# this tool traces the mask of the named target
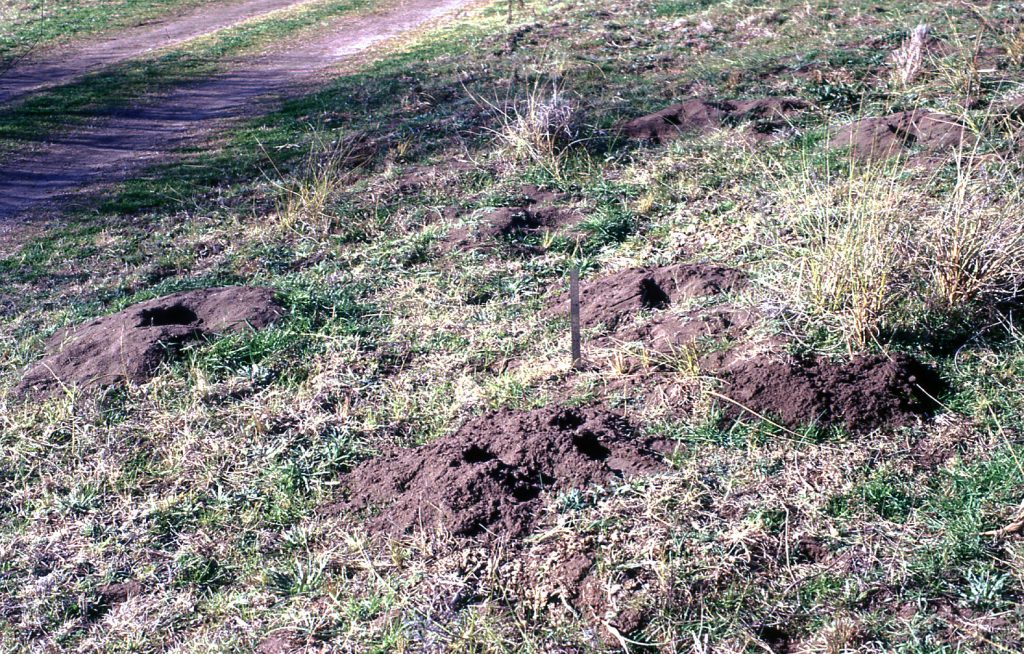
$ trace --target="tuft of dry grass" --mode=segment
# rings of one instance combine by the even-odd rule
[[[321,240],[331,234],[337,217],[333,206],[354,170],[358,169],[367,157],[363,144],[356,139],[344,139],[340,141],[329,141],[322,135],[317,135],[294,175],[288,176],[275,168],[275,174],[271,182],[278,192],[277,209],[277,223],[281,230],[303,237]]]
[[[779,186],[779,220],[771,226],[770,246],[780,267],[767,281],[807,321],[823,321],[836,329],[851,350],[862,348],[878,336],[881,329],[890,319],[898,297],[895,286],[908,259],[907,235],[912,229],[910,208],[920,202],[915,190],[904,184],[891,168],[884,166],[851,167],[844,178],[830,171],[818,176],[808,165],[794,177],[782,180]]]
[[[924,61],[924,51],[926,42],[931,30],[930,26],[922,23],[918,25],[911,31],[910,35],[892,55],[893,63],[892,78],[899,86],[906,87],[913,83],[921,73]]]
[[[1024,65],[1024,23],[1019,21],[1007,27],[1002,36],[1002,40],[1006,53],[1007,58],[1011,64],[1018,67]]]
[[[530,87],[524,98],[499,104],[495,102],[476,100],[498,115],[499,126],[492,130],[498,143],[498,155],[513,163],[527,163],[539,166],[556,179],[563,178],[565,158],[568,152],[581,143],[583,130],[580,111],[577,103],[569,92],[563,90],[556,84],[548,85],[538,81]]]
[[[945,309],[958,311],[980,302],[1009,300],[1019,296],[1024,277],[1024,197],[1021,184],[1002,166],[985,165],[979,157],[960,154],[956,158],[957,175],[952,187],[939,206],[925,215],[920,227],[923,237],[916,239],[918,260],[926,273],[935,301]]]
[[[807,164],[795,174],[783,174],[776,186],[778,218],[768,223],[769,273],[762,279],[805,324],[822,324],[839,333],[850,352],[865,348],[887,329],[900,326],[906,315],[924,307],[949,315],[971,315],[997,302],[1018,298],[1024,279],[1024,192],[1008,162],[962,150],[951,157],[952,181],[943,181],[936,172],[928,173],[903,162],[864,164],[852,162],[843,176],[830,169],[819,175]]]

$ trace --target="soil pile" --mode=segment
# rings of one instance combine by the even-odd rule
[[[649,350],[663,354],[667,354],[693,346],[701,341],[714,342],[728,341],[738,339],[745,335],[750,328],[756,324],[758,317],[752,310],[726,306],[692,310],[679,314],[661,314],[643,325],[621,329],[612,336],[614,340],[627,342],[632,341],[642,342]],[[710,369],[718,366],[716,357],[702,359],[702,368]]]
[[[283,314],[281,307],[274,302],[272,289],[253,287],[226,287],[182,292],[140,303],[118,313],[98,318],[77,327],[59,331],[46,342],[46,355],[27,370],[16,389],[17,393],[41,396],[49,395],[64,387],[102,387],[124,382],[141,383],[150,378],[159,365],[184,343],[208,336],[251,329],[262,329]]]
[[[818,357],[791,361],[761,357],[733,364],[723,375],[725,383],[723,394],[737,404],[728,404],[725,408],[727,415],[740,416],[747,414],[744,408],[775,420],[790,428],[813,424],[842,424],[852,432],[868,432],[879,428],[909,425],[935,408],[935,398],[944,386],[934,370],[910,357],[898,354],[891,357],[877,356],[858,356],[848,363],[840,364]]]
[[[663,310],[680,301],[717,295],[741,288],[747,283],[745,274],[735,269],[705,264],[676,264],[667,266],[648,268],[632,268],[613,273],[582,285],[580,293],[581,303],[581,323],[585,328],[603,324],[612,331],[627,318],[643,310]],[[564,294],[554,299],[550,313],[567,314],[569,307],[568,295]]]
[[[365,522],[370,534],[397,536],[420,526],[429,529],[438,524],[454,536],[487,541],[497,537],[514,538],[525,534],[534,525],[542,503],[541,494],[594,485],[662,468],[663,461],[650,442],[636,440],[631,426],[621,415],[596,407],[577,409],[550,407],[527,412],[500,411],[470,421],[454,434],[419,448],[403,450],[362,463],[344,481],[348,499],[334,510],[383,510]]]
[[[709,132],[724,126],[736,126],[747,122],[752,126],[754,134],[763,137],[777,133],[785,129],[793,116],[808,109],[810,105],[802,100],[794,98],[770,98],[736,101],[710,101],[694,98],[666,108],[655,113],[632,120],[620,126],[618,131],[627,138],[652,141],[663,143],[670,141],[688,132]]]
[[[570,227],[581,221],[583,216],[564,205],[568,200],[566,195],[541,189],[531,184],[520,189],[521,203],[516,206],[498,208],[484,216],[480,223],[472,228],[459,228],[452,231],[446,239],[453,249],[468,250],[491,247],[497,244]],[[518,243],[519,249],[532,250],[538,249]]]
[[[893,114],[888,116],[864,118],[842,127],[836,131],[830,144],[832,148],[849,148],[852,156],[861,160],[878,160],[906,152],[912,148],[919,148],[926,152],[935,154],[957,147],[968,138],[964,125],[952,116],[924,110],[912,110]]]

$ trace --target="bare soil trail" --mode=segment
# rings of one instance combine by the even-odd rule
[[[309,88],[328,68],[385,40],[393,38],[472,2],[468,0],[401,0],[375,13],[359,17],[342,19],[314,37],[286,44],[272,53],[256,56],[236,65],[233,70],[147,99],[137,106],[109,113],[37,147],[0,163],[0,236],[21,221],[15,218],[26,210],[52,204],[77,187],[116,182],[152,163],[167,160],[173,151],[226,128],[233,121],[270,111],[283,99]]]
[[[120,32],[113,37],[46,49],[19,62],[0,76],[0,105],[22,100],[31,94],[70,82],[91,72],[138,57],[148,52],[176,45],[184,42],[290,6],[304,4],[310,0],[245,0],[195,8],[182,15],[168,16]]]

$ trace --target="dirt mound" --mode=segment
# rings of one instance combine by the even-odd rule
[[[687,132],[708,132],[724,126],[751,123],[755,135],[767,136],[783,130],[787,125],[790,117],[809,108],[809,104],[797,98],[770,98],[736,101],[710,101],[694,98],[666,108],[658,112],[632,120],[621,125],[617,131],[628,138],[653,141],[661,143],[670,141]]]
[[[723,375],[725,386],[722,393],[737,404],[728,403],[724,408],[728,416],[746,415],[744,408],[777,421],[790,428],[813,424],[841,424],[853,432],[867,432],[878,428],[908,425],[935,408],[934,399],[944,386],[934,370],[910,357],[898,354],[891,356],[858,356],[848,363],[837,363],[819,357],[790,361],[766,357],[759,357],[733,364]]]
[[[912,110],[893,114],[888,116],[864,118],[842,127],[835,132],[830,145],[833,149],[840,148],[849,148],[853,157],[862,160],[877,160],[904,153],[913,148],[918,148],[929,153],[937,153],[954,148],[965,142],[969,137],[963,124],[952,116],[924,110]]]
[[[753,311],[729,306],[723,306],[688,311],[681,314],[669,314],[659,315],[643,325],[621,329],[612,336],[617,341],[642,341],[648,349],[661,353],[668,353],[692,346],[702,341],[720,342],[741,337],[756,323],[757,317]]]
[[[663,458],[652,449],[652,443],[635,439],[632,427],[622,416],[597,407],[578,409],[552,407],[526,412],[501,411],[471,420],[453,435],[415,449],[403,450],[363,463],[343,480],[348,499],[333,509],[383,511],[365,522],[371,534],[401,535],[420,525],[428,529],[440,523],[453,536],[486,540],[498,537],[514,538],[527,532],[534,524],[542,503],[541,494],[603,483],[632,475],[660,469]]]
[[[735,269],[705,264],[676,264],[662,267],[627,269],[610,274],[582,285],[580,293],[581,305],[581,325],[591,327],[602,323],[612,331],[626,318],[642,310],[660,310],[685,300],[722,294],[743,287],[746,282],[745,274]],[[549,313],[567,314],[569,306],[568,295],[562,294],[554,299]]]
[[[182,292],[140,303],[118,313],[98,318],[77,327],[59,331],[46,342],[46,355],[26,371],[15,392],[33,395],[49,395],[61,388],[70,386],[87,387],[107,386],[127,381],[137,383],[146,381],[175,348],[188,341],[228,332],[263,328],[282,315],[282,309],[274,302],[272,289],[253,287],[226,287]]]
[[[452,231],[446,240],[453,249],[468,250],[491,247],[497,244],[570,227],[581,221],[583,216],[564,205],[569,199],[563,194],[545,190],[528,184],[520,189],[520,205],[498,208],[484,216],[478,225],[471,228],[459,228]],[[517,243],[518,249],[532,250],[538,249]]]

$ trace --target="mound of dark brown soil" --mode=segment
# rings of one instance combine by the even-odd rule
[[[970,138],[963,124],[952,116],[924,110],[912,110],[881,117],[864,118],[842,127],[836,131],[830,145],[834,148],[849,148],[853,157],[863,160],[878,160],[906,152],[912,148],[918,148],[926,152],[935,154],[954,148]]]
[[[652,449],[652,443],[637,440],[629,423],[620,415],[598,408],[573,409],[553,407],[526,412],[499,411],[467,422],[457,433],[422,447],[400,451],[363,463],[344,478],[347,500],[333,508],[339,509],[380,511],[365,523],[372,534],[400,535],[420,526],[429,529],[439,524],[453,536],[489,540],[496,537],[514,538],[527,532],[535,522],[542,503],[541,494],[599,484],[640,473],[659,470],[663,458]]]
[[[265,288],[243,287],[227,287],[182,292],[140,303],[118,313],[98,318],[77,327],[59,331],[47,341],[45,356],[25,372],[15,392],[33,395],[49,395],[64,387],[90,387],[107,386],[127,381],[137,383],[146,381],[175,348],[188,341],[216,334],[264,327],[282,315],[282,309],[273,301],[273,291]]]
[[[653,141],[663,143],[674,139],[687,132],[708,132],[723,126],[751,123],[755,135],[767,136],[778,132],[785,128],[790,117],[809,108],[808,102],[793,98],[768,98],[738,101],[710,101],[694,98],[666,108],[658,112],[632,120],[620,126],[618,132],[628,138]]]
[[[463,250],[469,250],[494,246],[504,241],[554,231],[572,226],[581,221],[583,216],[565,205],[567,198],[564,194],[543,190],[529,184],[521,189],[522,202],[518,206],[498,208],[483,217],[480,223],[472,228],[460,228],[452,231],[446,239],[452,248]]]
[[[584,284],[581,288],[581,324],[588,328],[602,323],[612,331],[626,318],[642,310],[660,310],[685,300],[722,294],[743,287],[746,282],[745,274],[735,269],[705,264],[676,264],[662,267],[625,269]],[[568,314],[568,294],[563,294],[555,298],[549,311],[553,313]]]
[[[888,356],[858,356],[848,363],[837,363],[818,357],[793,361],[761,357],[733,364],[723,375],[725,383],[723,394],[735,403],[724,407],[729,416],[742,416],[749,410],[778,421],[790,428],[814,424],[823,425],[840,424],[853,432],[866,432],[881,428],[907,425],[936,408],[934,399],[944,386],[934,370],[907,355]]]

